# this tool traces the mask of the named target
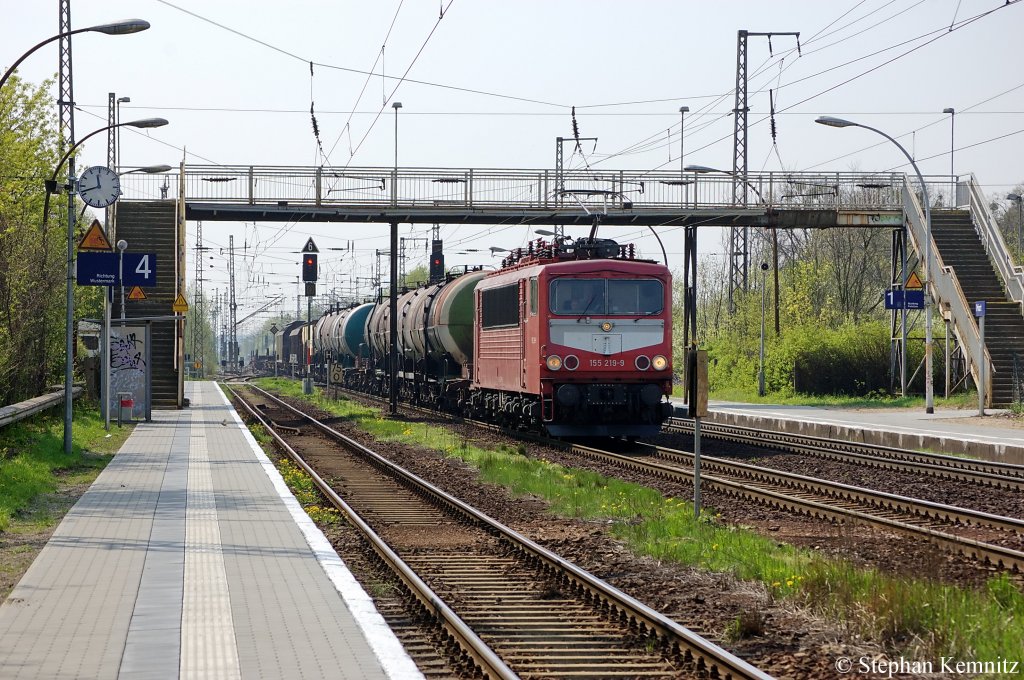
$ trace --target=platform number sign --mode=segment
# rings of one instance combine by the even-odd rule
[[[157,253],[130,253],[126,252],[123,256],[123,285],[128,286],[151,287],[156,285],[157,261]]]

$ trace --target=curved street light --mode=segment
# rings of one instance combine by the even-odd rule
[[[158,165],[146,166],[136,168],[116,173],[120,176],[136,173],[149,174],[157,174],[167,172],[171,170],[172,166],[165,164]]]
[[[69,168],[67,190],[68,198],[66,254],[67,262],[66,293],[66,336],[65,397],[64,452],[70,454],[72,446],[71,438],[73,370],[74,292],[74,236],[75,210],[74,193],[76,180],[73,167]],[[111,128],[127,126],[139,128],[152,128],[167,125],[168,121],[162,118],[148,118],[102,127],[81,138],[65,153],[56,166],[50,179],[45,184],[43,227],[47,224],[49,212],[49,197],[57,188],[56,178],[62,166],[80,145],[90,138]]]
[[[130,19],[117,22],[104,24],[78,29],[55,35],[35,45],[16,60],[0,79],[0,87],[2,87],[20,64],[29,56],[42,47],[56,40],[85,32],[97,32],[109,35],[124,35],[143,31],[150,28],[150,23],[140,19]]]
[[[931,264],[931,221],[930,200],[925,182],[917,164],[911,155],[896,139],[876,128],[832,116],[820,116],[814,122],[827,126],[840,128],[849,127],[860,127],[879,134],[891,142],[902,152],[914,169],[921,187],[924,199],[925,219],[924,258],[924,288],[926,292],[925,307],[925,315],[926,319],[925,360],[926,365],[925,384],[926,413],[934,413],[932,307],[929,291]]]

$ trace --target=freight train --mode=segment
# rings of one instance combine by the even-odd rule
[[[471,270],[402,293],[397,300],[396,379],[401,400],[506,425],[562,437],[597,436],[635,437],[656,434],[672,410],[666,398],[672,390],[671,274],[665,265],[637,258],[633,247],[598,237],[548,242],[540,239],[512,252],[495,271]],[[369,393],[387,395],[390,389],[390,307],[386,299],[326,313],[311,324],[296,322],[279,331],[274,341],[279,372],[286,374],[309,359],[318,377]]]

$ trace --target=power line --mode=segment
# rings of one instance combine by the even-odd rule
[[[318,67],[385,79],[450,90],[491,97],[564,108],[568,108],[567,105],[512,95],[427,81],[411,79],[405,76],[392,76],[386,74],[319,62],[305,58],[204,16],[177,6],[167,0],[155,0],[158,2],[241,37],[305,64],[312,64]],[[454,0],[450,0],[444,11],[446,13]]]

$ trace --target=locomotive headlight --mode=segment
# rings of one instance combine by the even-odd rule
[[[668,365],[668,361],[666,357],[662,355],[657,355],[653,357],[652,364],[653,368],[658,371],[665,370]]]
[[[610,332],[614,326],[613,322],[608,321],[604,321],[600,326],[601,330],[605,332]]]
[[[636,357],[635,362],[634,362],[637,369],[641,371],[647,371],[651,366],[651,359],[644,355],[640,355]]]
[[[550,355],[546,360],[546,365],[549,370],[555,371],[559,370],[562,366],[562,360],[559,356],[555,355]]]
[[[579,360],[577,356],[573,355],[567,355],[564,360],[564,367],[569,370],[572,371],[576,370],[579,366]]]

